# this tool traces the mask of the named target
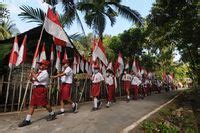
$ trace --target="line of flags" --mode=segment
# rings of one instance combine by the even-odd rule
[[[82,72],[86,72],[91,75],[94,69],[94,63],[96,63],[98,58],[98,62],[100,69],[104,74],[107,69],[110,69],[114,71],[119,76],[123,73],[124,69],[129,69],[130,66],[128,61],[127,60],[124,64],[122,53],[120,51],[118,57],[115,63],[111,62],[108,63],[108,61],[106,57],[105,51],[103,47],[103,43],[99,40],[95,42],[95,44],[94,48],[92,52],[92,56],[90,59],[86,60],[84,56],[81,56],[75,52],[74,53],[72,67],[75,74]],[[18,40],[16,36],[15,39],[12,50],[10,56],[9,65],[10,69],[13,65],[18,66],[24,62],[26,58],[26,44],[27,36],[25,35],[22,43],[20,48],[18,48]],[[62,62],[61,55],[62,49],[60,46],[56,46],[56,48],[54,52],[54,47],[52,43],[51,47],[50,52],[50,60],[52,65],[53,65],[54,59],[54,53],[56,50],[56,56],[55,67],[57,71],[61,71],[61,60]],[[40,53],[39,54],[39,50],[35,51],[33,60],[32,64],[32,68],[37,68],[36,63],[38,61],[46,60],[47,59],[46,54],[46,45],[44,42]],[[138,60],[134,60],[132,64],[132,68],[131,70],[136,73],[142,73],[140,74],[147,73],[147,72],[144,68],[139,66]],[[66,50],[62,51],[64,52],[63,59],[68,60],[68,56]]]
[[[94,63],[98,63],[99,66],[102,73],[105,73],[106,69],[111,69],[119,76],[123,73],[124,69],[129,69],[130,65],[129,64],[129,60],[124,63],[122,54],[123,53],[119,52],[118,57],[114,64],[112,62],[108,62],[102,40],[100,39],[94,39],[92,43],[92,56],[91,58],[87,60],[82,56],[81,56],[75,52],[74,51],[73,61],[72,65],[73,71],[76,74],[80,72],[86,72],[90,75],[94,70]],[[56,60],[55,67],[57,71],[61,71],[61,56],[62,48],[61,46],[74,48],[73,47],[67,35],[62,27],[60,22],[59,21],[59,16],[58,14],[53,12],[53,10],[49,8],[44,22],[43,29],[45,29],[47,33],[51,34],[53,37],[54,43],[56,46],[56,50],[54,50],[54,48],[53,44],[51,45],[50,58],[51,63],[53,66],[54,58],[54,51],[56,51]],[[21,46],[19,50],[18,45],[18,41],[16,36],[15,39],[12,50],[10,55],[9,66],[11,69],[13,65],[17,66],[23,63],[26,57],[26,44],[27,36],[25,36]],[[32,68],[37,68],[36,63],[38,61],[44,60],[47,59],[45,51],[46,47],[44,42],[43,44],[41,52],[40,54],[39,51],[40,38],[38,42],[37,47],[35,51],[32,63]],[[147,74],[151,75],[151,73],[147,71],[147,70],[140,66],[139,61],[135,60],[134,60],[132,64],[132,68],[131,70],[141,76],[143,74]],[[68,60],[68,58],[67,54],[65,49],[63,58]]]

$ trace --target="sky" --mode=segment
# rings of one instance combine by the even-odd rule
[[[23,5],[28,5],[34,8],[40,8],[46,12],[48,8],[48,6],[47,4],[42,2],[42,0],[0,0],[0,2],[7,4],[8,8],[10,11],[10,17],[13,22],[13,24],[14,22],[21,33],[27,31],[32,28],[37,26],[37,24],[35,23],[28,23],[20,19],[18,15],[21,11],[19,7]],[[140,13],[142,17],[146,17],[150,12],[152,5],[155,1],[156,0],[122,0],[122,2],[121,4],[128,6],[132,9],[136,10]],[[118,17],[115,25],[112,28],[109,21],[107,21],[106,27],[104,33],[104,34],[115,35],[116,35],[123,32],[124,30],[128,30],[129,28],[133,27],[133,23],[129,22],[125,19],[121,17]],[[80,26],[79,27],[76,21],[70,28],[71,29],[66,29],[66,31],[69,35],[71,34],[78,33],[82,33]],[[82,21],[84,29],[86,33],[87,34],[92,32],[92,28],[91,30],[84,22],[83,18],[83,14],[79,12],[80,17]],[[57,7],[58,12],[60,13],[64,12],[62,10],[62,6],[60,3]]]

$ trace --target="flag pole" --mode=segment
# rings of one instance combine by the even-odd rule
[[[26,99],[27,92],[30,82],[30,80],[27,81],[29,82],[27,82],[25,91],[24,95],[20,109],[20,112],[22,110],[24,102],[25,102],[25,97]],[[41,40],[44,29],[44,25],[43,25],[40,35],[37,45],[36,50],[37,52],[39,49],[39,47]],[[31,69],[33,69],[32,67]],[[34,54],[34,56],[35,56],[35,55]]]
[[[49,102],[51,98],[52,83],[52,79],[50,77],[50,84],[49,88],[50,86],[49,91]],[[53,74],[53,60],[51,64],[51,69],[50,76],[54,75]]]
[[[5,101],[4,112],[8,111],[7,110],[7,105],[9,93],[10,87],[10,81],[12,73],[12,68],[10,68],[8,79],[8,82],[6,94],[6,99]]]
[[[23,62],[22,67],[21,75],[20,84],[19,92],[18,105],[17,110],[19,110],[21,99],[21,95],[23,84],[23,78],[24,68],[24,64]]]

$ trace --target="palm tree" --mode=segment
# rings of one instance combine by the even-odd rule
[[[12,35],[12,31],[11,31],[13,27],[14,29],[15,25],[16,24],[11,23],[13,22],[9,20],[9,11],[7,9],[5,4],[0,3],[0,19],[1,17],[0,24],[0,40],[2,40],[10,38]]]
[[[87,25],[93,29],[98,36],[102,39],[104,30],[105,30],[106,24],[106,17],[109,18],[112,27],[115,24],[117,15],[120,15],[126,19],[131,21],[135,23],[139,23],[140,25],[143,23],[140,15],[137,11],[130,8],[126,6],[120,4],[121,0],[115,0],[115,2],[106,2],[106,0],[93,0],[91,3],[91,0],[85,0],[85,1],[77,3],[77,9],[85,13],[85,17],[84,18]],[[114,9],[115,7],[115,11]]]
[[[24,12],[22,12],[18,15],[20,16],[22,20],[24,20],[28,22],[35,22],[39,25],[42,25],[44,21],[45,17],[45,13],[42,9],[38,8],[33,8],[29,6],[24,5],[19,8]],[[59,19],[61,23],[62,27],[68,26],[71,25],[71,22],[67,21],[65,17],[63,16],[65,15],[59,15]],[[80,36],[80,34],[74,33],[73,35],[69,36],[70,38],[74,40],[75,38],[75,40],[79,38]]]

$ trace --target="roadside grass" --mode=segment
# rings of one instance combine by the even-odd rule
[[[166,106],[146,120],[133,130],[133,132],[140,133],[140,132],[151,133],[198,133],[200,130],[200,90],[196,88],[197,89],[192,88],[194,89],[188,89],[183,92],[176,100]]]

